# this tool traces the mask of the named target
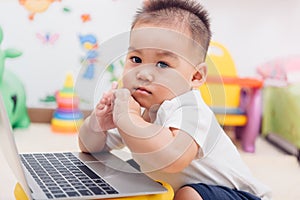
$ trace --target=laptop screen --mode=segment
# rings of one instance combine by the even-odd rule
[[[7,114],[2,95],[1,91],[0,94],[0,149],[6,163],[10,168],[19,183],[19,184],[16,185],[18,190],[23,188],[26,192],[28,194],[30,194],[29,190],[21,164],[19,155],[17,149],[13,134],[12,128]],[[1,178],[2,180],[0,181],[6,181]],[[6,176],[8,176],[7,173]]]

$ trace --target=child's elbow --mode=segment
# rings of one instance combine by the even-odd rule
[[[80,138],[78,138],[78,145],[81,152],[86,153],[90,153],[85,146],[85,144],[84,146]]]
[[[162,169],[163,172],[170,173],[178,173],[184,170],[189,164],[190,163],[185,163],[185,164],[178,162],[175,161],[175,162],[166,167]]]
[[[169,165],[161,170],[167,173],[177,173],[183,171],[186,167],[190,165],[190,164],[194,159],[198,153],[199,148],[197,144],[196,143],[192,143],[192,145],[187,149],[185,153]]]
[[[79,136],[78,141],[78,145],[81,152],[86,153],[97,153],[103,151],[105,143],[101,144],[103,145],[97,143],[91,144],[84,144],[84,143],[80,138]]]

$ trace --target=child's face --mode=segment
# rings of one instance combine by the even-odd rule
[[[191,90],[195,85],[194,83],[196,79],[201,79],[195,67],[200,61],[196,60],[195,44],[192,44],[190,39],[181,33],[175,32],[169,29],[162,29],[158,27],[153,28],[153,26],[137,25],[131,32],[129,51],[126,58],[126,62],[123,75],[123,86],[129,90],[136,101],[144,108],[149,109],[153,106],[160,105],[163,101],[171,99],[186,92]]]

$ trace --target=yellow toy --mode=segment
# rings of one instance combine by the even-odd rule
[[[255,140],[259,132],[261,109],[261,88],[263,84],[261,80],[253,78],[246,78],[238,77],[234,62],[228,50],[222,45],[216,42],[210,42],[210,51],[207,56],[206,63],[208,67],[208,75],[206,83],[202,86],[200,88],[201,93],[204,100],[213,110],[219,123],[225,127],[234,127],[238,139],[241,139],[243,149],[247,152],[255,152]]]
[[[237,72],[233,61],[227,49],[222,45],[216,42],[211,42],[210,45],[212,52],[208,54],[206,61],[208,68],[208,73],[207,82],[204,86],[200,87],[201,94],[205,102],[214,109],[215,108],[239,108],[240,92],[241,88],[239,85],[235,84],[230,85],[223,82],[223,77],[237,78]],[[230,119],[230,116],[225,116],[218,113],[216,114],[220,124],[224,125],[231,124],[235,124],[244,125],[246,122],[246,117],[243,115],[241,115],[233,121]],[[221,50],[221,53],[217,52]]]
[[[14,190],[14,195],[16,200],[29,200],[29,199],[25,192],[20,184],[21,183],[17,183]]]

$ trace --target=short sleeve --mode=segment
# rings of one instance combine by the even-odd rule
[[[165,127],[172,127],[181,130],[188,133],[202,148],[207,137],[211,124],[213,114],[206,104],[204,102],[199,92],[194,90],[169,101],[166,101],[163,103],[158,111],[157,116],[155,123]]]

